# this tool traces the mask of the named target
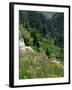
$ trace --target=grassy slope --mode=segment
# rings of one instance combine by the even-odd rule
[[[54,63],[49,63],[50,59],[48,59],[46,55],[43,53],[38,54],[30,52],[28,53],[24,54],[26,55],[20,56],[19,63],[19,78],[22,79],[38,78],[43,78],[58,77],[63,77],[64,73],[63,69],[61,65],[58,65]]]

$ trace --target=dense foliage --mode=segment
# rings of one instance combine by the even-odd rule
[[[37,12],[37,11],[19,11],[19,28],[23,38],[26,46],[31,46],[36,52],[41,53],[43,52],[45,53],[46,57],[50,58],[50,61],[54,56],[57,60],[60,61],[62,64],[64,59],[64,14],[63,13],[56,13],[54,12],[54,14],[52,15],[52,17],[46,16],[42,12]],[[41,72],[42,75],[44,74],[44,77],[45,77],[45,75],[48,75],[48,77],[50,77],[49,74],[51,74],[52,75],[52,72],[53,72],[54,77],[57,77],[57,76],[63,76],[63,69],[60,70],[60,71],[58,71],[60,68],[58,69],[58,67],[56,65],[53,64],[53,65],[50,66],[49,64],[46,64],[47,61],[44,62],[47,67],[44,66],[44,68],[42,67],[44,64],[41,65],[40,63],[41,63],[40,60],[38,59],[37,63],[39,63],[41,67],[40,68],[43,68],[44,70],[41,69],[39,69],[42,70],[42,72],[41,71],[40,72],[36,72],[34,71],[34,67],[32,65],[31,67],[34,73],[35,72],[36,73],[36,75],[38,75],[38,73],[40,73]],[[20,65],[20,78],[23,78],[24,76],[23,77],[21,73],[23,73],[23,70],[22,69],[25,69],[25,67]],[[51,68],[53,70],[55,69],[56,71],[54,72],[54,71],[51,71],[51,72],[50,71],[47,72],[47,74],[45,74],[46,72],[45,71],[48,71],[45,69],[44,68],[47,68],[48,67],[48,68]],[[29,57],[26,60],[30,59],[31,56],[31,60],[34,59],[35,61],[34,56],[32,56],[32,53],[28,55],[25,55]],[[24,66],[26,62],[28,63],[28,61],[25,62],[25,61],[23,61],[23,58],[24,58],[24,60],[25,60],[26,57],[25,58],[24,57],[20,57],[21,61],[20,61],[20,64],[21,62],[24,62]],[[28,74],[30,74],[31,73],[33,75],[32,72],[29,71],[30,73],[25,72]],[[42,61],[46,58],[42,59],[42,57],[40,56]],[[62,73],[60,73],[61,71],[62,70]],[[30,78],[31,78],[32,76],[30,77],[30,75],[29,76]],[[58,74],[55,73],[57,72]],[[38,76],[36,76],[37,78]],[[27,76],[26,78],[28,78]],[[37,57],[38,57],[38,54]],[[56,70],[57,67],[57,70]],[[43,55],[41,54],[41,55]],[[32,61],[32,62],[34,62]],[[21,68],[21,67],[23,67]],[[51,67],[52,67],[52,68]],[[49,70],[49,69],[48,69]],[[45,72],[45,73],[44,73]],[[49,73],[50,72],[50,73]],[[23,74],[24,75],[24,74]],[[35,76],[34,76],[35,77]],[[43,76],[42,76],[43,77]],[[46,76],[47,77],[47,76]],[[52,76],[51,77],[52,77]]]
[[[27,11],[20,11],[20,30],[22,33],[25,43],[27,46],[31,46],[35,47],[40,50],[43,50],[49,53],[48,55],[52,55],[50,54],[54,53],[56,57],[63,59],[63,55],[64,39],[64,34],[63,36],[64,32],[64,17],[63,13],[54,13],[54,16],[53,14],[52,18],[47,19],[41,12]]]

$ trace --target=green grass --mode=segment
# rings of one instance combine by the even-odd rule
[[[18,57],[20,58],[19,61],[19,79],[23,79],[38,78],[48,78],[52,77],[50,78],[59,77],[63,77],[64,76],[64,72],[63,68],[59,65],[58,67],[58,65],[54,63],[50,63],[48,62],[49,60],[45,54],[43,53],[38,53],[40,54],[36,53],[38,54],[30,52],[28,53],[25,54],[25,55]]]

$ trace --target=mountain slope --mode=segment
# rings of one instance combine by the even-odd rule
[[[63,65],[59,62],[60,63],[56,63],[56,61],[53,61],[47,58],[47,56],[43,53],[44,54],[40,53],[42,54],[37,54],[30,52],[28,54],[27,52],[24,56],[20,56],[19,65],[19,78],[22,79],[38,78],[52,78],[53,76],[53,78],[57,77],[55,78],[59,77],[63,77],[64,73],[63,69]]]
[[[55,11],[51,17],[49,17],[45,14],[49,13],[47,12],[48,13],[44,12],[45,13],[34,11],[19,11],[19,29],[21,33],[22,39],[22,40],[25,44],[25,48],[26,52],[25,50],[22,56],[22,54],[18,54],[20,55],[19,58],[19,78],[21,79],[38,78],[42,78],[59,77],[63,77],[64,75],[64,14],[62,13],[55,13]],[[33,50],[34,52],[31,51]]]
[[[23,26],[26,27],[29,32],[31,33],[31,29],[29,29],[30,27],[36,30],[36,32],[38,32],[40,36],[46,38],[51,41],[54,41],[55,44],[61,47],[64,47],[63,43],[64,45],[63,41],[64,43],[64,14],[62,13],[54,13],[54,14],[51,18],[47,19],[44,14],[43,14],[40,12],[29,11],[25,11],[21,12],[20,10],[20,24],[21,24],[25,25]]]

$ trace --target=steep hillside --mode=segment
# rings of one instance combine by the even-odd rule
[[[64,64],[60,64],[62,63],[56,61],[53,59],[48,59],[48,57],[43,53],[38,54],[30,52],[26,53],[25,52],[24,56],[20,56],[19,65],[19,78],[22,79],[38,78],[52,78],[63,77],[64,76],[63,65]]]
[[[27,11],[25,11],[21,12],[20,10],[20,24],[23,24],[31,34],[31,29],[29,29],[30,27],[36,30],[36,33],[37,31],[40,35],[41,36],[51,41],[52,42],[53,42],[57,45],[61,47],[65,47],[64,46],[63,44],[65,43],[63,43],[64,41],[64,14],[62,13],[54,13],[50,19],[50,16],[48,20],[47,16],[48,17],[46,14],[48,14],[48,12],[45,12],[45,14],[41,14],[44,12],[40,13],[42,12]]]
[[[64,15],[63,13],[59,13],[53,12],[55,13],[45,12],[29,11],[19,11],[19,29],[21,33],[22,41],[23,42],[25,43],[25,46],[21,48],[18,49],[20,49],[19,53],[20,51],[19,62],[19,78],[22,79],[36,78],[57,77],[63,77],[64,75]],[[51,14],[51,18],[50,16]],[[50,15],[47,15],[48,14]]]

